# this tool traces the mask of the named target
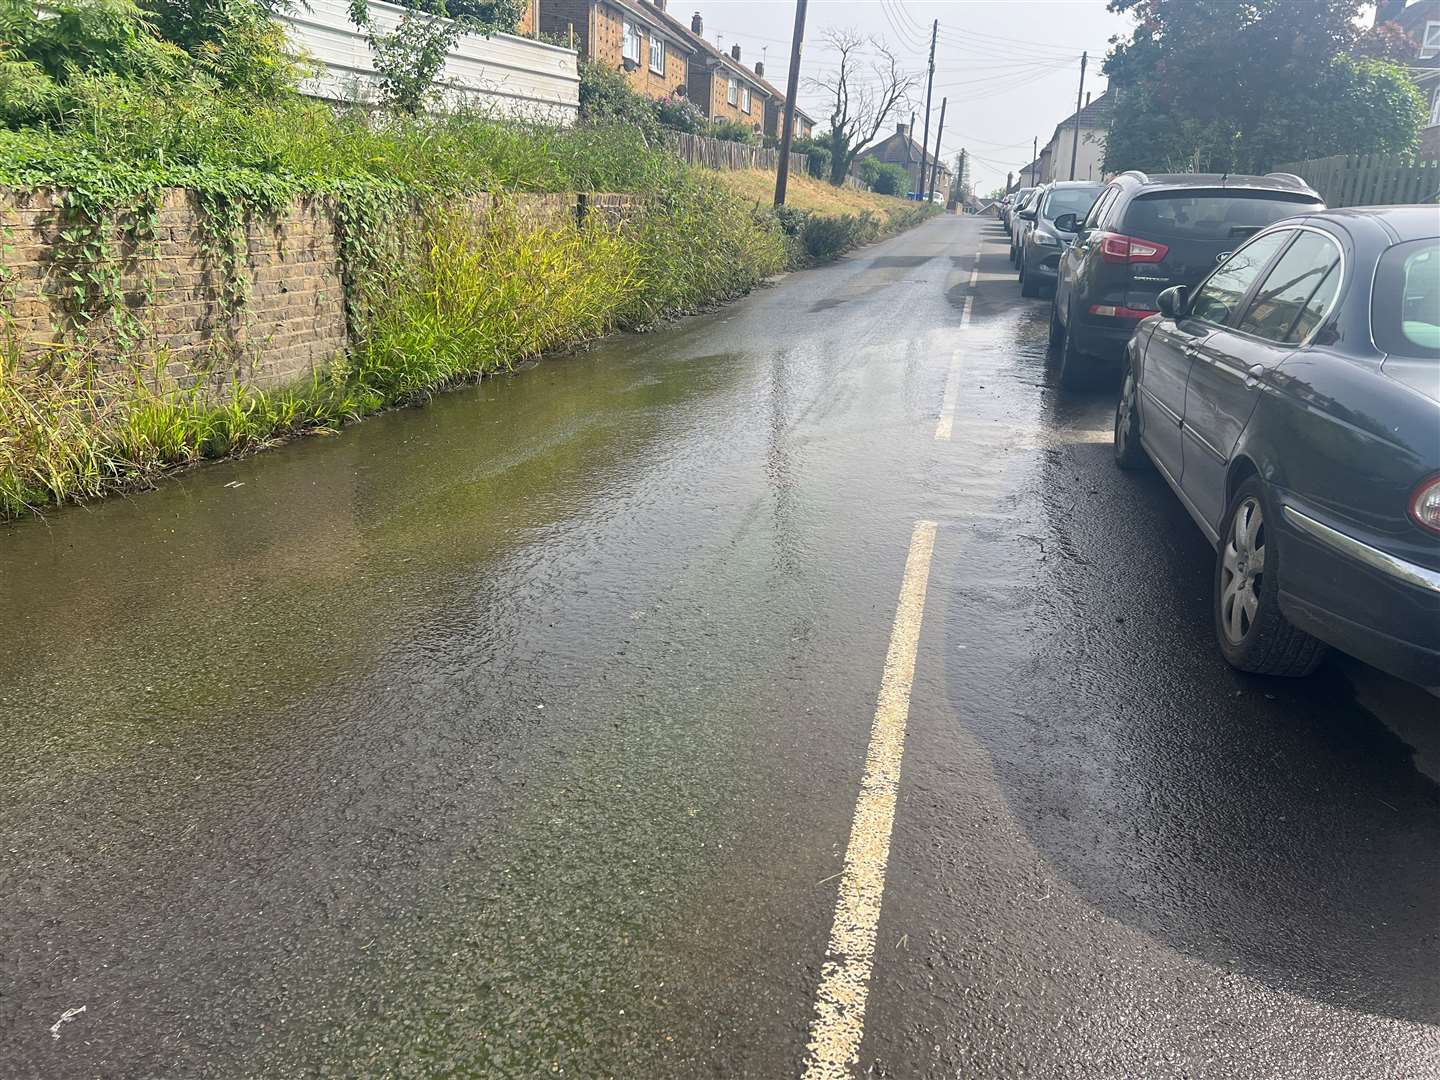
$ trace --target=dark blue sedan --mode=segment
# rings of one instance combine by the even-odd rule
[[[1141,322],[1126,349],[1126,370],[1115,419],[1115,455],[1125,468],[1153,462],[1217,550],[1213,596],[1217,638],[1227,661],[1241,670],[1277,675],[1307,675],[1321,661],[1326,643],[1421,685],[1440,687],[1440,211],[1433,206],[1337,210],[1284,219],[1252,238],[1194,288],[1174,287],[1159,297],[1160,314]]]

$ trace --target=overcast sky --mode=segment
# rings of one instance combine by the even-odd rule
[[[1037,135],[1043,148],[1059,122],[1074,111],[1082,49],[1090,53],[1085,89],[1098,94],[1105,85],[1098,69],[1112,34],[1129,32],[1131,19],[1109,13],[1102,0],[810,0],[802,76],[813,76],[834,65],[835,57],[821,46],[826,28],[850,28],[884,39],[919,77],[915,99],[917,141],[923,128],[924,80],[932,19],[940,20],[930,138],[933,143],[942,97],[949,97],[941,151],[948,162],[965,146],[972,156],[977,190],[983,195],[1003,182],[1007,170],[1018,170],[1031,159],[1031,139]],[[669,13],[688,22],[693,11],[701,11],[706,38],[727,50],[738,41],[747,66],[764,57],[767,79],[784,90],[795,8],[793,0],[667,0]],[[799,102],[824,128],[830,115],[822,96],[802,84]],[[909,121],[908,107],[899,122]]]

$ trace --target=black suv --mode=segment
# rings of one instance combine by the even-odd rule
[[[1101,193],[1081,223],[1066,216],[1055,220],[1056,228],[1077,233],[1074,243],[1062,254],[1051,316],[1050,342],[1058,352],[1061,382],[1068,387],[1082,385],[1105,367],[1118,371],[1124,348],[1138,322],[1157,311],[1157,293],[1176,285],[1193,286],[1249,237],[1278,220],[1299,213],[1325,209],[1320,196],[1293,174],[1273,173],[1263,177],[1210,174],[1148,175],[1132,170],[1115,177]]]

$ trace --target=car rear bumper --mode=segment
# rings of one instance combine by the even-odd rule
[[[1440,571],[1401,559],[1328,524],[1287,502],[1284,506],[1281,552],[1284,577],[1280,585],[1281,609],[1294,624],[1339,649],[1395,675],[1425,686],[1440,686]]]
[[[1094,316],[1075,312],[1071,325],[1066,325],[1067,334],[1073,334],[1075,346],[1080,352],[1119,364],[1123,356],[1125,347],[1141,320],[1106,316]]]

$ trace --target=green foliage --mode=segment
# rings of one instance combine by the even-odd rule
[[[665,128],[693,134],[703,134],[706,130],[708,121],[697,105],[682,95],[670,94],[656,101],[656,113],[659,123]]]
[[[827,144],[813,140],[796,139],[792,141],[792,151],[808,155],[808,168],[810,175],[818,179],[828,179],[830,174],[831,151]]]
[[[579,63],[579,109],[581,121],[592,124],[631,126],[650,144],[658,144],[662,137],[656,104],[653,100],[638,94],[631,88],[622,71],[597,61],[585,60]]]
[[[513,29],[515,18],[510,18],[508,25],[495,25],[493,5],[475,4],[464,5],[472,14],[460,14],[447,6],[447,0],[415,0],[407,6],[394,30],[381,30],[371,17],[367,0],[350,0],[349,8],[351,21],[364,32],[380,82],[382,107],[401,114],[413,116],[434,105],[435,83],[445,64],[447,55],[463,33],[491,34],[498,29]],[[511,4],[502,4],[502,17],[509,17]]]
[[[726,119],[712,121],[703,133],[712,138],[750,145],[758,145],[761,140],[750,122]]]
[[[867,156],[861,159],[858,166],[860,179],[873,191],[879,194],[905,196],[909,191],[911,180],[909,172],[902,166],[897,164],[883,163],[873,157]]]
[[[1403,153],[1414,149],[1423,120],[1424,99],[1401,66],[1355,55],[1366,47],[1356,20],[1361,0],[1317,0],[1303,5],[1284,0],[1252,0],[1240,6],[1228,0],[1111,0],[1112,11],[1133,13],[1138,24],[1130,37],[1113,48],[1104,67],[1119,102],[1106,144],[1105,169],[1143,168],[1262,173],[1283,162],[1337,154]]]

